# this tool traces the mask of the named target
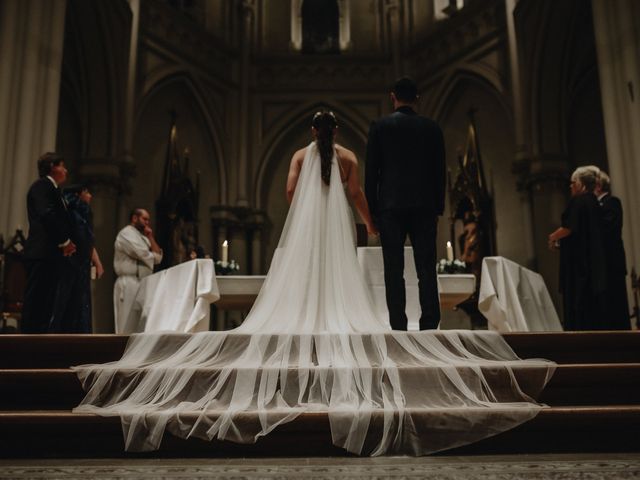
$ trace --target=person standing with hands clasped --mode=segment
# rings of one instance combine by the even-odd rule
[[[158,265],[162,260],[163,254],[162,250],[156,241],[150,226],[150,215],[148,211],[142,208],[135,208],[130,215],[130,224],[125,227],[118,233],[114,246],[114,270],[118,277],[114,286],[114,301],[115,333],[123,333],[141,279],[153,273],[154,265]]]

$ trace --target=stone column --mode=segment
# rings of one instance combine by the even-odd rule
[[[339,10],[339,43],[341,51],[345,51],[351,48],[351,37],[350,26],[351,22],[350,9],[350,0],[338,0]]]
[[[239,127],[238,132],[239,146],[238,150],[239,154],[237,175],[238,187],[236,205],[242,207],[248,206],[247,189],[247,182],[249,177],[248,166],[248,156],[249,126],[248,122],[249,116],[249,87],[250,65],[250,55],[252,39],[252,28],[253,18],[255,14],[255,8],[252,0],[244,0],[242,4],[242,13],[243,17],[242,28],[240,71],[239,114]]]
[[[505,0],[508,41],[509,67],[511,91],[515,132],[515,144],[516,148],[513,169],[517,173],[521,173],[528,168],[528,164],[531,157],[526,134],[528,127],[523,101],[519,54],[515,24],[514,13],[518,0]],[[524,194],[521,198],[522,215],[525,220],[525,230],[523,234],[523,241],[526,245],[527,257],[527,267],[532,267],[535,262],[534,231],[532,214],[531,195]]]
[[[559,160],[555,165],[542,166],[540,160],[535,160],[531,166],[531,172],[525,182],[525,187],[528,194],[531,207],[530,211],[533,226],[532,230],[534,259],[530,267],[542,275],[559,314],[562,319],[562,302],[559,290],[559,252],[548,250],[548,235],[560,226],[562,212],[566,206],[567,198],[567,175],[566,166],[568,162]]]
[[[126,90],[125,101],[124,127],[123,132],[124,142],[124,147],[123,160],[133,163],[134,160],[132,156],[134,128],[134,118],[136,94],[136,84],[137,62],[138,43],[140,12],[140,0],[128,0],[132,15],[131,34],[129,50],[128,66]]]
[[[388,0],[386,7],[389,34],[388,36],[390,40],[394,79],[396,79],[402,75],[403,75],[401,57],[401,47],[400,43],[401,39],[400,32],[400,7],[397,0]]]
[[[66,0],[3,0],[0,4],[0,233],[11,234],[18,225],[27,226],[26,194],[30,185],[37,177],[36,160],[43,152],[55,150],[57,127],[59,94],[62,64]]]
[[[637,270],[640,266],[640,198],[637,193],[640,181],[640,4],[637,0],[592,0],[595,35],[608,160],[613,193],[622,200],[624,211],[624,224],[623,235],[627,256],[627,267],[635,266]]]
[[[114,333],[113,302],[113,287],[115,280],[115,274],[113,268],[113,259],[115,234],[124,226],[119,217],[120,199],[124,193],[119,164],[114,158],[105,157],[103,158],[90,158],[81,160],[77,174],[90,187],[93,197],[91,206],[93,213],[94,223],[95,245],[105,269],[105,275],[99,280],[92,281],[93,333]]]

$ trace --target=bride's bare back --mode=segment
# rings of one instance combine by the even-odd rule
[[[366,226],[369,234],[374,236],[378,233],[370,214],[367,202],[359,181],[358,162],[357,158],[354,152],[336,143],[334,146],[342,183],[346,185],[350,197],[355,207]],[[286,187],[286,194],[288,202],[291,204],[305,156],[309,147],[305,147],[295,152],[291,160]]]

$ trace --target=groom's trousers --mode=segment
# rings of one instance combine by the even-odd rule
[[[386,298],[391,328],[395,330],[407,330],[406,301],[406,292],[404,278],[404,244],[408,234],[412,244],[415,264],[419,285],[419,298],[422,312],[419,323],[420,330],[437,328],[440,320],[439,296],[437,287],[436,252],[437,216],[425,209],[416,208],[414,209],[397,209],[380,212],[376,219],[382,246],[386,292]]]

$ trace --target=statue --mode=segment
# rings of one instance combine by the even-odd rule
[[[195,189],[189,175],[189,149],[185,148],[182,159],[178,151],[177,132],[177,115],[175,111],[171,111],[171,124],[161,193],[156,202],[157,218],[157,238],[159,243],[164,249],[164,256],[159,269],[167,268],[191,259],[191,252],[195,250],[198,245],[199,176],[197,176]]]

